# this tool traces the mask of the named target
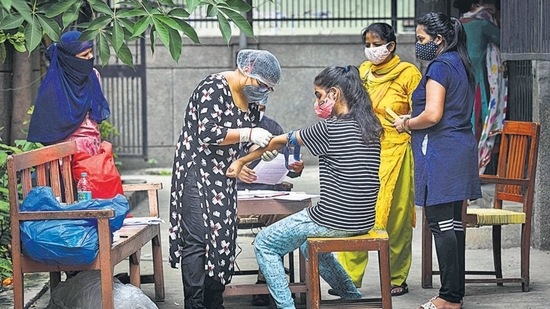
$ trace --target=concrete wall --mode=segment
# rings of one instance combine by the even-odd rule
[[[533,120],[541,123],[541,136],[540,141],[535,192],[533,227],[533,246],[545,250],[550,250],[550,209],[547,203],[550,199],[550,147],[546,146],[550,144],[550,61],[533,61],[534,90],[533,93],[534,102],[533,107]]]
[[[202,46],[186,42],[179,63],[175,63],[166,49],[161,46],[157,46],[153,55],[147,48],[147,94],[149,159],[156,161],[156,167],[171,167],[173,160],[174,146],[177,141],[182,123],[182,114],[192,92],[200,80],[211,73],[234,69],[234,59],[239,47],[238,38],[234,38],[228,46],[219,38],[202,38]],[[313,78],[325,67],[331,65],[358,65],[365,59],[360,35],[348,36],[317,36],[261,36],[256,39],[249,39],[249,48],[270,50],[278,58],[282,66],[282,82],[269,97],[266,115],[278,121],[285,130],[297,129],[314,123],[318,120],[313,110]],[[414,62],[414,34],[398,36],[398,53],[404,60]],[[124,168],[146,167],[147,163],[142,160],[122,158]],[[316,163],[316,159],[304,150],[304,159],[308,165]]]

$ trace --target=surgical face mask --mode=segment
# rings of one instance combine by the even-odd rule
[[[245,95],[249,104],[257,102],[264,103],[267,99],[270,90],[264,87],[260,87],[251,85],[245,85],[243,89],[243,92]]]
[[[438,47],[438,45],[432,40],[427,43],[423,44],[416,42],[415,47],[416,57],[421,60],[430,61],[436,58],[436,54]]]
[[[337,100],[329,98],[329,94],[327,94],[326,98],[320,105],[318,99],[314,104],[314,109],[318,117],[324,119],[329,119],[332,114],[332,110]]]
[[[366,58],[374,64],[376,65],[381,63],[387,58],[390,53],[388,49],[388,45],[389,43],[386,44],[381,46],[375,47],[366,47],[365,50],[365,54]]]

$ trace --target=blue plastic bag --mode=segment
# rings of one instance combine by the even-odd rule
[[[86,220],[48,220],[26,221],[21,223],[21,235],[22,249],[25,255],[37,261],[52,264],[74,265],[91,263],[97,255],[99,246],[97,227],[97,221],[93,219]],[[63,206],[56,200],[50,187],[35,187],[29,193],[21,205],[21,211],[57,211],[80,210],[91,210],[114,209],[115,216],[109,219],[111,233],[121,228],[125,217],[129,211],[129,205],[127,199],[120,194],[111,199],[94,199]]]

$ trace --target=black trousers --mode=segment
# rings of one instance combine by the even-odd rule
[[[456,201],[456,202],[434,205],[425,207],[425,215],[430,228],[434,236],[437,257],[439,265],[441,285],[439,292],[439,297],[447,301],[454,303],[459,303],[464,296],[465,288],[465,235],[462,223],[462,207],[463,201]]]
[[[225,289],[224,285],[210,277],[206,275],[205,264],[205,252],[206,244],[205,235],[208,229],[204,226],[203,211],[201,208],[196,176],[195,169],[190,170],[186,179],[183,199],[182,222],[184,243],[182,251],[181,264],[181,268],[184,293],[184,309],[223,309],[223,293]]]

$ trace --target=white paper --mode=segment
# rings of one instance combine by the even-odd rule
[[[257,179],[254,183],[257,183],[273,185],[281,183],[284,179],[288,173],[288,169],[286,168],[284,154],[280,153],[274,159],[268,162],[262,160],[258,163],[254,169]],[[289,157],[289,165],[296,161],[291,154]]]
[[[123,222],[123,225],[127,226],[132,225],[143,225],[160,224],[165,222],[160,218],[156,217],[133,217],[131,218],[125,218]]]
[[[306,194],[308,193],[302,192],[290,192],[290,194],[286,195],[274,196],[273,198],[275,199],[293,201],[301,201],[318,197],[318,195]]]

